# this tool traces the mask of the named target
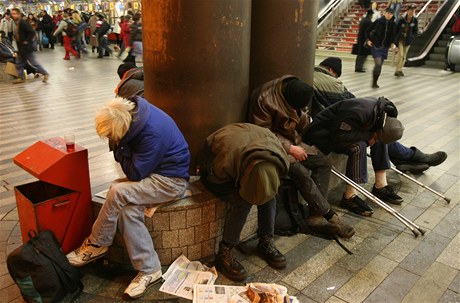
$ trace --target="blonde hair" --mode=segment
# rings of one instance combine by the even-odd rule
[[[108,138],[118,144],[120,141],[127,133],[132,121],[132,112],[135,107],[135,103],[126,99],[117,97],[113,99],[105,104],[104,106],[97,111],[95,119],[96,127],[96,131],[99,136],[103,138]]]

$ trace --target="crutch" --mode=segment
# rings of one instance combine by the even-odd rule
[[[424,184],[408,175],[392,166],[391,169],[397,173],[405,177],[414,182],[423,188],[424,188],[428,190],[442,198],[448,203],[450,203],[451,199],[440,193],[436,191],[425,185]]]
[[[333,167],[331,170],[332,173],[353,187],[362,194],[373,201],[385,210],[396,218],[412,231],[415,237],[418,237],[419,233],[422,235],[426,234],[424,230],[413,222],[397,212],[397,211],[375,196],[367,191],[367,190],[347,177],[347,176],[338,171]]]

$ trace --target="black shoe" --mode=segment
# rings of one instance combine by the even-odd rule
[[[375,82],[372,83],[372,88],[379,88],[379,85]]]
[[[436,166],[442,163],[446,160],[447,156],[446,152],[441,151],[431,154],[426,154],[414,147],[410,147],[415,151],[413,158],[412,156],[411,162],[422,163],[426,164],[430,166]]]
[[[397,169],[402,172],[408,172],[414,174],[420,174],[422,173],[430,167],[428,164],[413,163],[407,162],[397,165],[396,164],[396,169]]]
[[[366,216],[371,216],[374,212],[372,208],[363,200],[358,196],[356,195],[351,198],[347,199],[343,196],[340,206],[349,210],[359,215]]]
[[[99,56],[96,58],[103,58],[103,56]]]
[[[266,261],[270,267],[274,268],[279,269],[286,267],[286,259],[284,255],[280,252],[278,250],[275,246],[273,242],[273,236],[262,236],[259,240],[256,250],[260,257]]]
[[[317,216],[311,215],[306,219],[309,230],[308,231],[312,234],[322,238],[332,239],[337,237],[339,235],[340,231],[340,226],[337,225],[330,222],[323,217],[318,215]]]
[[[393,188],[389,185],[379,189],[374,186],[376,185],[374,185],[371,193],[381,200],[388,203],[400,205],[403,201],[403,199],[395,193]]]
[[[238,282],[244,281],[247,277],[246,271],[242,265],[237,261],[232,251],[233,246],[225,244],[222,241],[219,245],[219,250],[216,257],[216,269],[229,279]]]
[[[367,72],[364,70],[355,70],[355,72],[362,73]]]

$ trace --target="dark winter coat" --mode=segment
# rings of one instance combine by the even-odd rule
[[[54,24],[52,19],[50,15],[48,14],[44,14],[41,22],[42,22],[43,31],[46,32],[52,32],[54,28]]]
[[[35,31],[27,20],[20,19],[17,24],[18,27],[17,30],[18,31],[16,39],[17,39],[18,53],[22,56],[28,55],[29,54],[33,52],[34,50],[33,40],[34,40],[36,35]]]
[[[372,23],[371,19],[365,17],[360,21],[359,25],[359,29],[357,42],[358,48],[358,55],[367,56],[365,55],[370,55],[370,49],[364,46],[365,43],[368,38],[367,33],[368,28],[372,25]]]
[[[367,35],[370,40],[376,48],[386,47],[388,48],[392,43],[396,43],[396,25],[392,19],[388,20],[383,16],[378,19],[372,23],[369,27],[367,31]]]
[[[144,95],[144,73],[143,69],[139,68],[134,68],[127,71],[119,83],[116,89],[115,88],[115,93],[119,96],[125,98],[129,98],[137,95],[143,97]]]
[[[134,42],[142,42],[142,24],[138,22],[135,22],[130,25],[130,34],[129,36],[130,40],[129,45],[132,46]]]
[[[407,16],[404,16],[406,17],[400,19],[397,24],[396,29],[397,34],[396,35],[396,42],[403,41],[406,46],[410,45],[418,34],[418,21],[417,19],[414,15],[409,23]],[[407,32],[406,31],[406,27],[407,29],[408,27]]]
[[[116,161],[120,163],[123,171],[129,180],[136,181],[142,180],[153,173],[168,177],[176,177],[189,179],[189,172],[190,154],[188,148],[188,144],[173,119],[161,110],[140,97],[131,98],[137,105],[133,112],[133,119],[126,135],[122,138],[120,142],[114,149],[114,156]]]
[[[305,141],[317,146],[324,154],[328,154],[333,151],[342,149],[356,143],[364,141],[366,142],[372,137],[373,133],[383,128],[384,116],[385,112],[391,117],[397,117],[397,110],[392,102],[382,97],[378,98],[369,98],[358,98],[340,101],[330,106],[322,111],[314,117],[310,127],[304,137]]]
[[[13,56],[15,52],[14,47],[10,44],[8,39],[6,38],[4,38],[0,43],[0,63],[11,62],[15,63],[15,59]]]

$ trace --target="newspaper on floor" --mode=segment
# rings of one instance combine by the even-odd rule
[[[256,283],[252,283],[245,286],[213,285],[195,285],[194,288],[193,303],[273,303],[277,302],[288,303],[300,303],[296,297],[287,295],[287,289],[283,286],[275,284]],[[254,295],[254,287],[256,289],[257,295]],[[252,289],[252,296],[250,290]]]
[[[193,301],[193,290],[195,284],[212,285],[218,277],[217,272],[214,267],[210,268],[197,261],[190,261],[183,255],[182,255],[174,261],[163,275],[164,282],[160,288],[160,291],[188,299]]]
[[[252,303],[249,299],[246,294],[247,288],[246,286],[239,286],[217,285],[202,285],[196,284],[194,287],[193,303]]]

